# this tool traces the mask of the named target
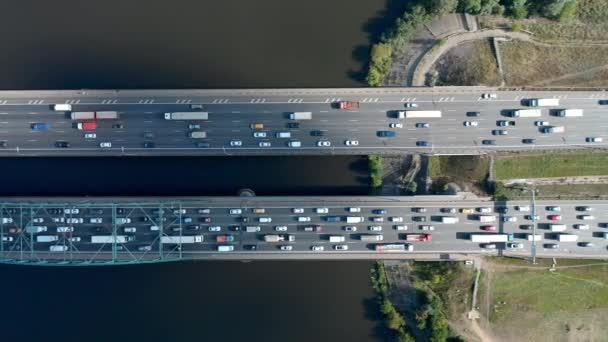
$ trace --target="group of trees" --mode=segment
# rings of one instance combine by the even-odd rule
[[[530,15],[541,16],[562,21],[567,20],[575,16],[578,3],[577,0],[421,0],[419,4],[423,6],[430,14],[436,16],[454,12],[463,12],[475,15],[497,14],[499,15],[506,14],[516,19],[522,19]]]

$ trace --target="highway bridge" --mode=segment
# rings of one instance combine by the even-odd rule
[[[0,156],[66,156],[189,155],[316,155],[380,153],[475,154],[501,150],[570,149],[575,148],[608,148],[608,94],[604,91],[552,91],[504,90],[475,87],[447,87],[441,88],[281,89],[190,90],[111,90],[51,91],[0,91]],[[118,120],[98,120],[96,130],[86,131],[75,129],[78,120],[71,120],[68,112],[52,110],[53,104],[70,104],[73,111],[118,111]],[[542,117],[508,118],[510,110],[530,108],[525,100],[535,98],[558,98],[559,106],[541,107]],[[442,118],[397,119],[397,112],[405,109],[442,111]],[[208,120],[165,120],[164,112],[203,111],[209,113]],[[549,126],[565,126],[565,133],[542,134],[535,121],[545,121]],[[556,110],[573,108],[585,111],[583,117],[556,117]],[[361,106],[348,110],[336,109],[335,103],[342,100],[357,101]],[[290,112],[311,112],[312,120],[288,120]],[[206,132],[205,139],[193,139],[188,136],[194,129]],[[32,130],[34,123],[45,123],[51,126],[46,130]],[[515,121],[515,126],[497,127],[498,120]],[[395,131],[395,137],[379,137],[379,131]],[[493,135],[492,130],[504,129],[507,135]],[[603,138],[602,142],[588,143],[586,138]],[[289,132],[289,138],[277,138],[279,132]],[[480,112],[479,117],[468,117],[467,112]],[[477,126],[465,127],[464,121],[476,122]],[[252,129],[251,124],[261,123],[264,128]],[[301,147],[290,147],[289,142],[300,142]],[[496,94],[496,98],[483,98],[482,94]],[[85,138],[85,133],[96,133],[94,137]],[[403,124],[402,128],[388,126],[392,124]],[[534,139],[534,143],[524,143],[524,139]],[[358,142],[348,146],[347,141]]]
[[[217,197],[140,199],[136,198],[0,198],[1,225],[0,262],[45,265],[94,265],[156,262],[195,259],[354,259],[421,258],[432,255],[503,255],[530,256],[534,244],[537,256],[604,258],[608,257],[608,201],[537,201],[535,207],[529,202],[472,201],[456,196],[379,197]],[[513,241],[495,243],[495,249],[471,240],[471,234],[512,234]],[[378,244],[412,246],[413,251],[381,252],[376,250]],[[430,234],[432,241],[407,241],[408,234]],[[558,241],[560,234],[575,235],[576,241]],[[264,237],[284,235],[286,241],[270,242]],[[562,232],[550,231],[551,224],[565,224]],[[480,223],[480,215],[495,217],[494,222]],[[535,232],[541,239],[534,243],[527,238]],[[361,218],[361,222],[347,223],[347,217]],[[381,236],[381,240],[370,241],[362,236]],[[458,223],[442,223],[444,217],[450,217]],[[496,231],[485,231],[483,226],[493,226]],[[345,250],[336,250],[336,246],[347,246]],[[334,241],[335,237],[343,237],[343,241]],[[293,236],[295,240],[290,242],[288,236]],[[523,245],[513,248],[513,243]]]

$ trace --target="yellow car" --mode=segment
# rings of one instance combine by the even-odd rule
[[[253,123],[255,124],[251,124],[250,127],[252,129],[262,129],[264,128],[264,124],[262,123]]]
[[[474,213],[474,209],[470,208],[461,208],[460,211],[461,213],[466,214],[472,214]]]

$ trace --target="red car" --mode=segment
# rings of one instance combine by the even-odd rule
[[[561,220],[561,215],[548,215],[548,219],[550,220],[557,221]]]
[[[484,225],[486,226],[481,226],[481,229],[487,231],[495,231],[497,230],[495,226],[491,225]]]

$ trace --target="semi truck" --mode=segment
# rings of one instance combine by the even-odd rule
[[[414,249],[413,245],[409,244],[400,244],[396,243],[394,244],[378,244],[374,245],[374,250],[380,252],[398,252],[413,251]]]
[[[485,243],[500,242],[508,242],[513,240],[513,234],[508,233],[510,234],[470,234],[470,240],[473,242]]]
[[[560,109],[555,112],[555,115],[559,117],[582,117],[583,115],[583,110],[581,109]]]
[[[39,242],[54,242],[59,240],[59,237],[56,235],[39,235],[36,237],[36,241]]]
[[[540,98],[538,99],[529,99],[528,101],[528,105],[532,107],[553,106],[559,106],[559,99],[555,98]]]
[[[97,236],[91,236],[91,243],[124,243],[128,242],[135,241],[135,237],[133,236],[117,235],[116,236],[112,235],[99,235]]]
[[[432,235],[430,234],[406,234],[405,239],[405,240],[410,241],[432,241]]]
[[[194,243],[198,243],[203,242],[204,239],[202,235],[186,235],[182,236],[176,235],[178,236],[161,236],[161,243],[166,244],[179,244]]]
[[[329,242],[343,242],[345,241],[345,237],[341,235],[331,235],[333,236],[329,236]]]
[[[235,240],[233,235],[217,235],[216,238],[216,242],[232,242]]]
[[[30,233],[34,234],[47,231],[48,228],[45,226],[29,226],[25,228],[26,233]]]
[[[338,104],[338,108],[342,110],[355,109],[359,108],[359,102],[355,101],[339,101]]]
[[[97,126],[96,122],[81,122],[77,123],[77,129],[82,130],[94,130],[98,127]]]
[[[578,239],[578,235],[572,234],[561,233],[557,235],[557,240],[561,242],[576,242]]]
[[[92,120],[96,119],[99,120],[118,119],[119,117],[118,112],[114,111],[100,111],[98,112],[71,112],[69,117],[73,120]]]
[[[289,119],[294,120],[311,120],[312,118],[312,112],[293,112],[289,114]]]
[[[165,113],[163,117],[167,120],[208,120],[208,112],[173,112],[171,113]]]
[[[562,133],[565,131],[565,127],[563,126],[550,126],[548,127],[541,127],[541,132],[546,134],[555,133]]]
[[[408,110],[404,111],[399,111],[398,114],[398,119],[415,118],[439,118],[443,117],[441,111],[423,111],[411,110]]]
[[[279,242],[283,241],[294,242],[295,240],[295,235],[283,234],[268,234],[264,236],[264,241],[269,242]]]
[[[347,216],[346,218],[346,222],[349,223],[360,223],[364,221],[364,217],[358,216]]]
[[[485,223],[494,222],[496,219],[496,217],[492,215],[478,215],[478,218],[481,223]]]
[[[361,241],[369,242],[382,241],[383,239],[383,235],[375,234],[363,234],[359,236]]]
[[[540,117],[541,115],[541,110],[539,109],[517,109],[509,112],[509,116],[518,118],[521,117]]]
[[[445,224],[454,224],[459,222],[459,218],[458,217],[442,216],[441,218],[441,222]]]

